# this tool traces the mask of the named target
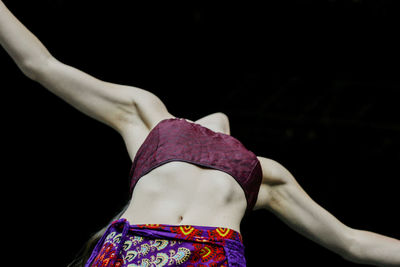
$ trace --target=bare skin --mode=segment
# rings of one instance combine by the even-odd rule
[[[83,113],[115,129],[124,139],[128,153],[132,160],[149,132],[153,128],[163,119],[177,117],[169,113],[163,102],[155,95],[148,91],[132,86],[115,84],[103,81],[55,59],[46,48],[25,26],[20,23],[0,0],[0,43],[23,73]],[[155,169],[140,179],[135,189],[129,207],[123,216],[133,223],[191,224],[196,225],[226,227],[238,231],[246,206],[246,200],[243,191],[235,180],[227,174],[217,170],[202,168],[188,163],[170,162]],[[299,233],[350,261],[378,266],[400,266],[400,241],[396,239],[371,232],[355,229],[345,225],[330,213],[310,198],[287,169],[274,160],[258,156],[262,167],[263,175],[255,209],[264,209],[272,212],[285,223]],[[229,121],[226,115],[218,112],[194,121],[212,130],[229,134]],[[270,230],[266,225],[266,231]]]
[[[190,163],[176,161],[167,163],[156,168],[141,178],[135,188],[128,210],[121,216],[136,224],[151,223],[160,223],[178,225],[198,225],[224,227],[240,232],[240,223],[245,211],[247,203],[243,190],[233,177],[226,173],[215,169],[204,168]],[[217,132],[229,134],[229,122],[227,116],[222,113],[216,113],[204,117],[194,122],[186,119],[190,122],[199,124]]]

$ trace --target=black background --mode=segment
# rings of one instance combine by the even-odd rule
[[[139,87],[151,91],[161,98],[173,115],[194,120],[219,110],[229,116],[232,135],[257,155],[275,159],[290,170],[304,189],[314,200],[348,226],[400,238],[398,208],[399,201],[400,125],[399,93],[400,89],[398,42],[400,6],[398,1],[270,1],[262,3],[247,2],[210,4],[202,2],[137,4],[130,1],[44,1],[3,0],[9,9],[35,34],[55,57],[102,80]],[[22,74],[5,51],[0,50],[3,135],[4,212],[11,239],[19,243],[8,247],[24,262],[40,262],[39,266],[66,266],[93,232],[106,225],[128,200],[128,176],[131,163],[122,139],[116,131],[82,114]],[[267,211],[256,211],[241,223],[248,266],[287,266],[306,264],[310,266],[356,266],[296,233]]]

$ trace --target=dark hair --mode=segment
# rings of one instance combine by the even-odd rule
[[[105,233],[109,225],[112,222],[121,218],[122,215],[126,210],[129,205],[129,201],[118,214],[111,220],[109,224],[108,224],[100,230],[91,236],[90,238],[78,253],[76,257],[67,267],[84,267],[90,256],[94,248],[99,241],[100,239]]]

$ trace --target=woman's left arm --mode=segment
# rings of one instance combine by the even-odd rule
[[[400,266],[400,240],[392,238],[371,232],[354,229],[345,225],[310,198],[307,194],[296,181],[292,174],[278,162],[262,157],[258,157],[261,163],[263,171],[263,182],[260,189],[259,199],[257,201],[257,206],[264,208],[272,212],[293,229],[308,238],[332,251],[337,253],[347,260],[357,263],[374,265],[379,266]]]

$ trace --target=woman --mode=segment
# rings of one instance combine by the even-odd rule
[[[382,266],[400,266],[400,241],[374,233],[350,228],[342,223],[316,203],[305,193],[288,170],[274,160],[255,155],[247,149],[235,138],[230,135],[228,117],[222,113],[215,113],[195,121],[175,117],[169,113],[165,105],[156,95],[136,87],[108,83],[97,79],[55,59],[36,37],[23,26],[0,0],[0,43],[25,75],[43,86],[85,114],[108,125],[122,135],[133,163],[131,171],[131,188],[132,198],[124,210],[107,226],[92,239],[84,257],[74,262],[76,266],[222,266],[245,266],[244,250],[240,229],[240,222],[245,215],[255,209],[267,209],[275,214],[291,227],[308,238],[354,262]]]

